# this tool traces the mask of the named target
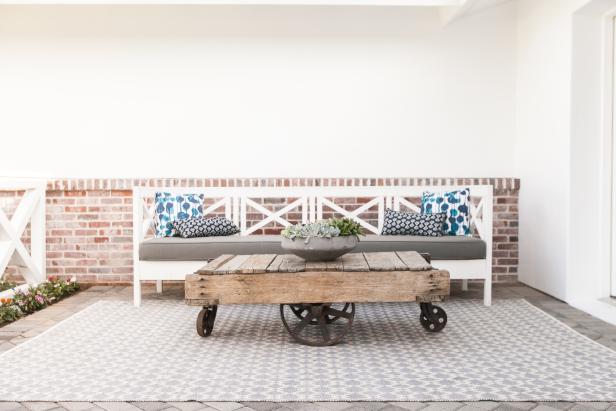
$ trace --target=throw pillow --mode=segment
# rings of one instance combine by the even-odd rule
[[[173,221],[185,219],[191,217],[198,217],[203,215],[203,208],[204,194],[190,194],[174,195],[170,193],[158,192],[155,196],[155,237],[167,237],[176,235],[173,225]]]
[[[240,232],[239,228],[234,223],[227,219],[222,217],[214,217],[210,218],[200,217],[178,220],[174,221],[174,227],[181,237],[186,238],[217,236],[227,236],[236,234]]]
[[[471,235],[469,214],[470,212],[470,188],[441,193],[424,192],[422,196],[422,203],[421,210],[422,214],[446,213],[446,219],[443,225],[443,230],[446,235]]]
[[[385,212],[383,228],[381,234],[384,235],[408,235],[431,236],[435,237],[443,235],[443,227],[446,217],[446,213],[428,214],[421,214],[414,212],[403,212],[386,209]]]

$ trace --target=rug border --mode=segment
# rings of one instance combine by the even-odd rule
[[[525,298],[520,299],[525,302],[529,305],[561,326],[583,338],[600,347],[605,350],[609,353],[616,358],[616,350],[610,348],[596,341],[574,329],[574,328],[561,321],[557,318],[546,312],[540,308],[533,304]]]

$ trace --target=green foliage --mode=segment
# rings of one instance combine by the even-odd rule
[[[0,307],[0,325],[14,321],[21,317],[23,315],[17,306],[13,305],[8,305],[2,304]]]
[[[289,226],[281,231],[282,236],[290,239],[301,238],[308,238],[315,237],[328,238],[342,236],[356,236],[363,235],[362,227],[358,223],[353,220],[348,218],[336,219],[332,218],[332,219],[306,224],[300,224]]]
[[[355,236],[364,235],[363,229],[359,223],[349,218],[345,218],[339,219],[333,218],[328,221],[332,226],[337,228],[340,232],[339,236],[350,236],[354,235]]]
[[[29,314],[34,312],[43,308],[50,303],[48,297],[37,287],[31,287],[26,291],[17,291],[13,298],[13,305],[19,308],[20,311],[25,314]]]
[[[25,291],[17,291],[12,298],[0,300],[0,326],[6,323],[14,321],[23,315],[30,314],[62,299],[67,296],[71,295],[79,289],[79,285],[73,281],[50,277],[47,282],[41,284],[36,287],[31,287]]]
[[[63,280],[59,280],[54,278],[50,278],[50,280],[42,284],[38,287],[41,292],[51,301],[49,302],[54,302],[76,292],[79,288],[79,284],[76,282]]]
[[[10,289],[16,286],[16,284],[12,282],[0,279],[0,292]]]

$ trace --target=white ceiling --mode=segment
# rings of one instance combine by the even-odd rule
[[[462,17],[511,0],[0,0],[0,4],[22,5],[27,4],[55,5],[60,4],[89,4],[138,5],[157,4],[180,5],[271,5],[336,6],[382,6],[421,7],[433,7],[439,9],[444,24],[448,24]]]

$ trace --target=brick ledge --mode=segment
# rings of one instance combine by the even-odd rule
[[[160,187],[180,187],[184,186],[199,187],[254,187],[319,186],[379,186],[390,185],[394,186],[463,185],[493,185],[496,190],[520,190],[520,179],[504,177],[500,178],[453,178],[399,177],[385,178],[361,177],[359,178],[141,178],[95,179],[91,178],[81,179],[54,179],[48,181],[48,190],[55,191],[88,190],[130,190],[134,185]]]

